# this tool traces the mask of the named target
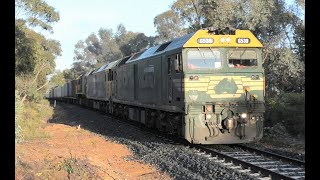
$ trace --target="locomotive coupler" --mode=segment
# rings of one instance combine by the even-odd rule
[[[223,120],[222,121],[222,125],[223,129],[227,129],[229,134],[233,128],[234,129],[236,126],[236,122],[235,118],[231,117],[228,117]]]

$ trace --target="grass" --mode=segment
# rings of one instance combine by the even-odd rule
[[[47,126],[47,120],[52,117],[53,112],[53,108],[50,106],[48,101],[46,100],[42,100],[38,103],[32,102],[26,102],[23,104],[23,108],[19,115],[19,117],[16,121],[16,124],[20,127],[22,136],[24,140],[28,141],[29,140],[35,140],[39,138],[46,138],[51,137],[46,133],[43,128]]]
[[[98,179],[98,177],[96,173],[96,167],[91,165],[88,161],[87,159],[83,160],[76,157],[72,155],[71,151],[69,157],[65,157],[61,160],[53,165],[52,163],[49,163],[49,167],[46,169],[51,169],[51,171],[62,172],[66,173],[68,175],[66,175],[68,179],[76,179],[80,177],[82,179]],[[55,173],[51,173],[51,175],[53,174]]]
[[[82,179],[101,179],[97,173],[99,168],[89,163],[88,159],[81,159],[76,157],[70,152],[70,156],[60,157],[55,157],[49,155],[45,156],[43,160],[35,163],[31,163],[23,160],[17,157],[16,164],[16,170],[18,170],[20,176],[24,179]]]

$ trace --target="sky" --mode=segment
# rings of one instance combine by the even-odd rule
[[[97,33],[100,28],[112,29],[116,32],[116,27],[121,23],[125,26],[127,31],[140,32],[148,36],[152,36],[156,35],[156,30],[153,23],[154,17],[168,10],[175,0],[81,0],[77,1],[65,0],[46,0],[47,3],[58,11],[60,15],[60,21],[52,25],[54,33],[52,34],[48,34],[46,37],[60,41],[62,52],[62,56],[58,56],[56,59],[56,69],[61,71],[68,68],[68,69],[72,67],[75,45],[80,40],[84,40],[92,33]],[[290,4],[294,1],[292,0],[285,0]]]
[[[100,28],[110,28],[116,31],[116,27],[121,23],[125,26],[127,31],[140,32],[148,36],[153,36],[157,33],[153,23],[154,17],[163,12],[167,11],[175,0],[81,0],[77,1],[63,0],[46,0],[47,3],[58,11],[60,15],[60,21],[52,25],[54,33],[45,35],[49,38],[60,41],[62,52],[62,56],[58,56],[56,59],[56,70],[62,70],[71,68],[72,66],[74,54],[74,45],[80,40],[84,40],[92,33],[97,33]]]

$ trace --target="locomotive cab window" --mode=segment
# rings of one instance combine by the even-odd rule
[[[109,69],[108,74],[108,81],[112,81],[113,79],[113,74],[111,70],[112,69]]]
[[[167,60],[167,64],[168,66],[167,71],[168,69],[168,74],[171,74],[171,68],[172,64],[170,56]]]
[[[240,49],[233,49],[228,51],[228,66],[232,68],[253,67],[257,67],[257,54],[254,50]]]
[[[188,65],[188,69],[193,70],[201,70],[214,69],[221,68],[221,59],[220,52],[219,50],[204,48],[206,49],[195,49],[189,50],[187,54],[188,58],[187,57]]]
[[[177,54],[175,57],[175,72],[178,73],[182,72],[182,59],[181,54]]]

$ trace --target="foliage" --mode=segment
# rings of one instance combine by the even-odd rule
[[[303,93],[283,93],[280,97],[282,101],[283,101],[291,105],[300,105],[304,106],[305,104],[305,94]]]
[[[285,48],[277,48],[270,53],[269,58],[265,61],[264,65],[265,69],[265,73],[267,77],[266,79],[268,91],[267,97],[271,97],[278,92],[302,92],[304,88],[305,82],[305,66],[303,62],[299,60],[298,55],[292,53],[291,49]]]
[[[18,89],[19,95],[20,97],[24,97],[21,100],[22,104],[26,99],[37,102],[41,100],[43,98],[44,90],[45,89],[39,89],[37,86],[37,79],[31,75],[22,75],[20,76],[15,76],[15,87],[17,91]]]
[[[76,78],[83,73],[92,69],[100,67],[105,64],[119,59],[123,57],[128,56],[141,51],[150,46],[153,46],[155,42],[155,37],[149,37],[142,33],[138,33],[126,30],[123,24],[119,24],[115,33],[110,29],[100,28],[97,34],[95,33],[90,34],[85,40],[80,40],[76,43],[74,53],[75,53],[73,67],[70,69],[64,71],[65,78]]]
[[[72,68],[63,70],[64,78],[67,79],[76,79],[82,74],[85,72],[87,72],[94,68],[95,66],[90,64],[89,62],[83,61],[78,61],[73,63]]]
[[[143,33],[135,33],[133,38],[130,39],[127,43],[123,43],[120,47],[120,49],[122,53],[124,56],[128,56],[141,51],[149,46],[154,44],[154,38],[145,36],[145,34]]]
[[[155,26],[157,30],[156,31],[159,35],[157,38],[157,42],[159,43],[163,43],[173,39],[174,38],[179,37],[186,34],[187,33],[185,29],[184,28],[183,29],[184,25],[181,19],[171,10],[170,10],[156,16],[154,19],[154,26]]]
[[[283,108],[288,105],[295,105],[304,106],[305,104],[305,94],[303,93],[283,93],[279,95],[274,97],[275,98],[270,98],[266,99],[266,104],[268,108],[272,109]]]
[[[35,27],[37,26],[43,28],[41,29],[47,30],[52,32],[52,28],[49,24],[59,21],[60,19],[59,13],[55,11],[55,9],[51,6],[47,4],[44,0],[15,0],[15,15],[16,19],[19,19],[23,20],[28,23],[29,26]]]
[[[23,108],[23,103],[21,103],[21,98],[20,100],[19,94],[16,90],[15,92],[15,142],[16,144],[19,143],[23,142],[24,138],[22,133],[22,129],[20,125],[19,126],[18,122],[21,121],[22,117],[21,116],[24,109]]]
[[[28,37],[27,33],[29,32],[24,22],[20,20],[16,20],[15,33],[15,72],[17,75],[26,73],[30,73],[34,71],[36,55],[34,52],[36,51],[37,45],[34,39]]]
[[[48,85],[49,89],[50,89],[57,86],[61,86],[65,84],[66,82],[64,75],[64,73],[59,71],[56,71],[52,76],[50,79],[49,83],[49,87]]]
[[[89,67],[93,68],[95,64],[99,63],[105,63],[109,61],[114,60],[121,58],[121,53],[114,37],[111,29],[102,29],[102,27],[99,31],[99,37],[94,33],[93,33],[86,38],[84,42],[80,40],[75,46],[76,47],[74,60],[79,61],[83,61],[90,65]],[[77,64],[75,65],[79,65],[81,64]]]
[[[50,106],[48,101],[43,99],[38,102],[40,103],[30,102],[25,102],[23,106],[24,107],[19,117],[16,122],[16,125],[20,126],[22,130],[21,133],[24,138],[24,140],[31,140],[39,138],[47,138],[49,135],[45,133],[43,129],[46,125],[47,120],[51,118],[53,114],[53,108]],[[21,102],[21,101],[16,102],[16,104],[22,103]]]
[[[303,136],[304,138],[305,132],[305,93],[283,93],[278,96],[271,98],[266,99],[265,127],[283,126],[290,135],[297,136]]]
[[[43,35],[35,30],[40,27],[42,30],[46,30],[52,32],[51,24],[59,20],[59,14],[50,6],[42,0],[16,0],[15,3],[16,12],[15,27],[15,81],[16,79],[15,88],[19,92],[19,96],[22,97],[21,101],[23,102],[28,99],[38,101],[42,98],[46,90],[48,83],[46,75],[52,73],[55,67],[55,58],[61,55],[60,43],[57,41],[52,39],[48,39]]]
[[[36,73],[39,70],[45,71],[48,75],[55,67],[54,57],[61,55],[60,43],[57,40],[47,39],[42,35],[38,33],[33,30],[28,28],[22,20],[16,20],[15,33],[15,60],[16,62],[15,67],[15,71],[16,75]]]

